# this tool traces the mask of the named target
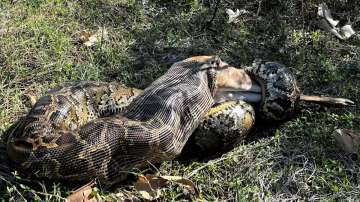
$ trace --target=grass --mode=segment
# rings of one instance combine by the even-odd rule
[[[299,1],[294,0],[232,1],[221,2],[212,24],[207,23],[212,17],[215,7],[215,1],[184,0],[180,1],[150,1],[143,5],[140,1],[110,0],[71,1],[55,0],[24,1],[0,1],[0,134],[28,110],[23,99],[25,94],[41,95],[48,89],[68,80],[89,80],[116,81],[129,86],[144,88],[165,71],[174,62],[193,55],[206,54],[217,54],[230,63],[238,66],[251,64],[254,59],[259,58],[280,62],[291,68],[305,93],[346,97],[358,103],[360,92],[360,34],[345,41],[338,40],[334,36],[319,29],[316,25],[316,13],[319,0]],[[336,145],[332,135],[335,128],[360,129],[359,107],[343,109],[330,109],[313,105],[301,105],[298,115],[285,123],[274,126],[257,125],[248,142],[219,157],[206,161],[181,162],[176,160],[163,163],[159,170],[159,174],[189,176],[200,190],[199,201],[298,200],[335,200],[360,198],[360,161],[357,157],[346,155]],[[27,182],[20,178],[5,184],[6,176],[0,176],[0,187],[4,189],[0,201],[31,199],[39,201],[62,201],[73,187],[59,183]],[[326,0],[336,18],[355,20],[359,13],[360,3],[356,1]],[[79,42],[83,30],[94,32],[100,27],[106,28],[109,34],[109,40],[89,48]],[[176,185],[169,185],[163,192],[161,200],[168,201],[187,200],[189,196]],[[250,10],[235,24],[227,24],[226,8]],[[131,189],[130,185],[110,191],[99,188],[98,194],[105,200],[115,200],[123,189]],[[360,23],[353,24],[354,30],[360,30]]]

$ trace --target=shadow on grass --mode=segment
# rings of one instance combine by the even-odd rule
[[[90,3],[82,4],[76,19],[86,27],[106,26],[116,29],[124,29],[126,32],[118,32],[133,41],[127,52],[129,61],[124,63],[124,67],[108,70],[105,65],[103,73],[105,80],[118,80],[126,85],[143,88],[150,84],[155,78],[163,74],[172,63],[193,55],[210,54],[218,54],[225,60],[232,64],[240,66],[251,63],[255,58],[270,59],[274,58],[286,64],[292,64],[287,55],[278,51],[286,42],[286,25],[278,15],[278,11],[283,11],[283,6],[266,2],[263,9],[271,9],[275,12],[262,12],[259,17],[249,16],[247,23],[255,23],[251,25],[241,25],[240,30],[237,25],[227,24],[225,9],[229,5],[221,4],[217,14],[210,26],[204,26],[205,22],[211,19],[215,5],[207,3],[210,7],[204,5],[200,8],[186,1],[175,3],[157,1],[150,3],[144,7],[136,3],[131,5],[121,3],[111,4],[101,1],[93,1]],[[257,13],[258,5],[252,3],[247,8],[253,13]],[[101,65],[102,61],[106,64],[107,59],[100,52],[98,56]],[[244,5],[236,3],[235,7]]]

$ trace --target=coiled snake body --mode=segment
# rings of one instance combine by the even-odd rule
[[[11,159],[23,172],[40,177],[55,179],[82,180],[97,178],[104,183],[114,183],[122,179],[130,169],[143,167],[148,164],[172,159],[178,155],[191,134],[214,103],[213,95],[216,87],[216,72],[226,66],[219,58],[205,56],[190,58],[174,64],[167,73],[155,81],[138,96],[132,102],[122,113],[113,116],[101,117],[112,111],[121,110],[113,106],[119,106],[119,100],[113,92],[121,92],[120,86],[99,83],[85,82],[77,84],[66,84],[50,91],[48,96],[40,98],[28,115],[13,128],[8,139],[7,150]],[[123,102],[132,98],[125,96]],[[133,90],[133,94],[139,93]]]
[[[67,83],[49,91],[48,95],[40,98],[27,115],[11,127],[7,144],[7,152],[12,160],[20,170],[31,175],[53,179],[78,180],[85,180],[96,178],[101,182],[111,184],[123,180],[129,170],[143,167],[151,163],[156,163],[175,158],[180,152],[191,135],[205,117],[205,124],[213,129],[224,125],[228,134],[226,142],[235,142],[247,133],[254,123],[254,110],[250,105],[242,101],[229,101],[240,98],[246,101],[266,103],[258,94],[262,92],[260,88],[244,70],[234,68],[221,61],[218,57],[200,56],[186,59],[175,64],[163,75],[142,92],[136,89],[128,88],[115,84],[91,82]],[[220,120],[227,120],[229,117],[236,122],[224,122],[210,117],[221,115]],[[228,102],[211,109],[215,102],[224,100]],[[235,96],[230,92],[240,92],[239,96]],[[244,92],[247,93],[244,99]]]

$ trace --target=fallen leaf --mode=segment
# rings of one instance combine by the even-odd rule
[[[117,189],[114,193],[117,193],[113,196],[115,200],[116,201],[133,202],[138,202],[142,201],[140,197],[136,196],[136,192],[135,195],[133,192],[125,190],[120,188],[121,189]]]
[[[159,177],[167,180],[178,184],[185,187],[187,189],[194,195],[198,195],[199,194],[195,184],[190,180],[179,176],[161,176]]]
[[[93,34],[87,31],[83,31],[81,36],[80,39],[85,46],[90,47],[94,45],[103,41],[107,41],[108,39],[108,34],[107,30],[103,27],[104,28],[99,28],[97,32]]]
[[[96,185],[95,181],[94,180],[88,183],[76,190],[64,200],[67,202],[97,202],[98,200],[94,197],[91,196],[93,190],[92,187]]]
[[[234,11],[231,9],[226,9],[226,14],[227,12],[228,18],[229,18],[227,23],[234,23],[232,22],[236,23],[237,21],[237,19],[240,15],[245,14],[250,12],[244,9],[238,10],[240,9],[236,9],[236,11]]]
[[[185,188],[193,195],[198,195],[198,192],[196,187],[194,183],[191,181],[187,179],[180,176],[157,176],[148,174],[145,176],[139,176],[138,180],[135,184],[134,186],[136,190],[140,193],[143,198],[149,200],[153,200],[158,199],[161,195],[161,188],[163,188],[168,182],[172,182],[184,187]]]
[[[152,178],[147,175],[148,176],[139,176],[137,181],[134,185],[135,189],[139,192],[142,197],[147,200],[154,200],[160,197],[161,196],[161,192],[159,188],[162,187],[154,186],[158,183],[153,183],[155,182]]]
[[[341,39],[343,38],[337,30],[332,27],[331,26],[326,19],[320,19],[319,23],[319,27],[326,31],[331,33],[335,35],[337,37]]]
[[[325,18],[329,23],[332,27],[336,27],[338,25],[339,21],[340,20],[334,20],[331,14],[331,12],[327,5],[325,4],[327,3],[321,3],[318,8],[318,16]]]
[[[87,41],[89,41],[89,39],[91,36],[92,35],[91,32],[85,30],[84,29],[81,33],[80,39],[83,43]]]
[[[332,16],[331,17],[331,12],[330,10],[325,3],[321,3],[318,7],[318,13],[317,13],[320,18],[319,25],[324,30],[333,34],[340,39],[344,40],[350,38],[353,34],[354,36],[355,32],[350,24],[341,27],[337,27],[338,23],[339,25],[339,20],[334,20]]]
[[[30,108],[34,106],[37,100],[37,96],[32,92],[27,92],[26,94],[25,92],[21,98],[23,103],[26,107]]]
[[[351,38],[350,37],[354,34],[355,34],[355,32],[352,27],[351,25],[346,25],[342,27],[341,26],[341,30],[340,28],[342,34],[345,39]]]
[[[226,9],[226,13],[227,13],[229,20],[228,18],[228,23],[230,23],[235,22],[236,18],[240,15],[240,13],[239,9],[236,9],[235,13],[232,9]]]
[[[347,153],[352,154],[357,154],[359,150],[360,142],[360,134],[357,132],[352,130],[344,129],[338,129],[336,130],[335,131],[335,139],[339,147]]]

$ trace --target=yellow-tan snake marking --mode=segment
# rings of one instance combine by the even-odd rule
[[[83,180],[97,178],[104,183],[114,183],[123,179],[126,173],[133,168],[141,168],[151,163],[155,163],[173,159],[180,153],[185,143],[214,103],[214,96],[217,89],[228,88],[243,90],[249,89],[253,83],[244,70],[234,68],[214,56],[199,56],[186,59],[176,63],[162,76],[155,81],[135,98],[125,109],[121,109],[121,102],[128,102],[132,97],[122,96],[111,92],[121,92],[121,86],[90,82],[67,83],[49,91],[48,95],[40,98],[25,118],[18,122],[12,130],[8,139],[7,150],[10,157],[20,170],[29,174],[50,179]],[[231,70],[235,78],[242,78],[223,80]],[[118,110],[122,112],[111,116],[107,115]],[[133,94],[139,93],[133,89],[128,89]]]
[[[18,121],[10,130],[7,145],[7,151],[11,159],[19,170],[30,175],[52,179],[69,180],[86,180],[97,178],[100,182],[112,184],[122,180],[130,170],[136,168],[140,169],[147,165],[173,159],[178,156],[190,136],[205,118],[204,124],[210,127],[217,127],[222,124],[226,133],[233,131],[226,141],[233,142],[235,138],[243,137],[254,124],[254,111],[251,105],[243,102],[260,103],[264,113],[272,118],[283,118],[282,112],[287,113],[293,106],[293,102],[307,97],[309,102],[315,100],[310,97],[302,96],[298,90],[294,79],[288,79],[287,72],[281,67],[279,71],[274,68],[267,68],[267,62],[247,69],[239,69],[232,67],[215,56],[196,56],[173,64],[165,74],[153,82],[149,87],[142,91],[136,89],[124,87],[114,83],[88,82],[66,83],[51,90],[37,101],[25,118]],[[229,118],[236,121],[224,124],[217,122],[219,115],[224,120]],[[212,108],[215,103],[222,103],[218,107]],[[283,94],[275,94],[280,90]]]

